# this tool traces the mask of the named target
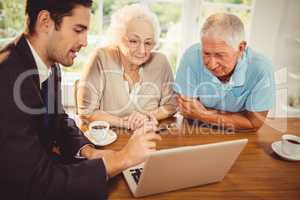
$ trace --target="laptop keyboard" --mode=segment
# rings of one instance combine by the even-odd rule
[[[129,170],[131,174],[134,179],[134,180],[136,183],[137,185],[139,181],[139,179],[143,170],[143,168],[137,168],[135,169],[131,169]]]

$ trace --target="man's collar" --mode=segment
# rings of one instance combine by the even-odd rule
[[[36,63],[39,75],[40,85],[41,87],[42,82],[43,82],[50,76],[51,70],[51,69],[47,67],[47,66],[43,61],[35,50],[32,46],[29,40],[27,38],[26,40],[31,50],[33,56]]]

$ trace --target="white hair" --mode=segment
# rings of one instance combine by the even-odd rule
[[[245,35],[244,26],[241,20],[236,16],[232,14],[226,13],[217,13],[208,17],[202,27],[201,32],[201,37],[216,38],[224,40],[228,45],[235,49],[237,49],[242,41],[245,41]]]
[[[108,41],[109,45],[118,46],[118,45],[121,41],[121,39],[126,33],[129,22],[134,19],[143,19],[150,23],[153,27],[154,33],[154,41],[157,45],[158,43],[160,32],[160,27],[159,22],[156,15],[152,12],[149,9],[149,8],[141,4],[130,4],[132,5],[127,5],[116,11],[111,17],[111,22],[107,32],[108,36]]]

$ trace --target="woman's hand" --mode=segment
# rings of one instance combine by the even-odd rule
[[[153,115],[149,114],[150,115],[140,113],[135,111],[132,114],[124,118],[125,121],[127,121],[128,129],[135,130],[141,127],[146,123],[144,122],[151,122],[156,125],[158,124],[157,120],[156,119]]]

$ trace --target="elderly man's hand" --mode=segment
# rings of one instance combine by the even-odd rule
[[[184,96],[182,95],[178,95],[177,97],[177,101],[179,109],[179,111],[184,117],[189,118],[198,119],[201,114],[208,114],[211,112],[209,111],[208,111],[198,99],[191,97]]]

